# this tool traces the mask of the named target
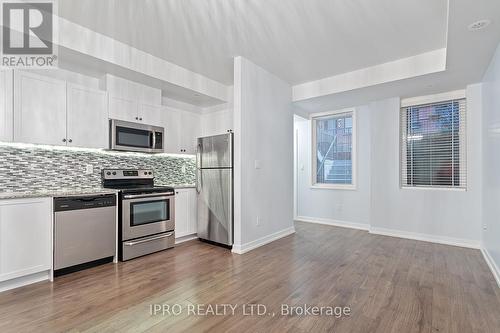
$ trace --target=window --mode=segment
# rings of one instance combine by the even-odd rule
[[[466,142],[465,138],[466,128],[466,100],[462,98],[442,102],[402,107],[401,112],[401,182],[403,187],[421,187],[466,188]]]
[[[355,122],[354,110],[345,110],[341,111],[315,115],[312,116],[313,154],[313,186],[332,188],[352,188],[354,184],[353,170],[355,170],[354,165],[354,154]]]

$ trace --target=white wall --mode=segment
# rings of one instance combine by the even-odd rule
[[[295,122],[298,148],[297,198],[297,219],[332,224],[348,225],[361,228],[368,229],[370,220],[370,110],[367,106],[355,107],[356,112],[357,140],[357,168],[356,173],[357,185],[355,190],[325,189],[311,188],[312,174],[311,166],[312,162],[311,149],[312,145],[311,122],[308,118]]]
[[[102,88],[107,91],[111,96],[138,101],[142,103],[153,105],[161,105],[162,101],[162,92],[160,89],[152,87],[139,83],[116,76],[110,74],[106,74],[103,79],[102,84]]]
[[[230,88],[227,86],[218,82],[174,64],[101,34],[63,18],[58,17],[59,33],[58,44],[63,47],[82,54],[90,56],[106,63],[140,73],[167,83],[171,85],[179,86],[222,101],[228,101],[230,96]]]
[[[293,149],[291,143],[293,139],[293,115],[291,105],[291,87],[285,82],[242,57],[236,57],[235,61],[234,100],[235,162],[235,207],[234,211],[235,231],[235,243],[232,251],[240,253],[294,231],[293,224]],[[260,225],[256,224],[260,216]],[[256,163],[261,165],[256,169]]]
[[[399,126],[400,98],[393,98],[375,102],[356,108],[358,114],[357,187],[355,191],[344,190],[310,189],[311,165],[311,137],[309,121],[295,122],[299,132],[298,199],[298,219],[359,227],[369,227],[371,232],[397,235],[412,238],[432,240],[439,242],[475,247],[480,245],[480,232],[482,184],[481,171],[481,84],[467,87],[468,112],[467,139],[468,189],[464,191],[455,190],[401,189],[399,181]]]
[[[43,69],[23,70],[21,71],[30,72],[36,74],[61,80],[82,86],[94,89],[100,89],[100,80],[97,78],[82,74],[75,71],[58,68],[52,69]]]
[[[377,233],[392,233],[415,238],[434,240],[439,242],[457,244],[466,246],[479,247],[480,240],[481,200],[481,115],[481,85],[472,85],[467,88],[467,163],[468,170],[467,177],[468,191],[438,189],[400,189],[399,173],[399,122],[400,102],[399,97],[373,103],[369,106],[372,113],[371,157],[371,230]]]
[[[487,227],[482,233],[482,245],[491,266],[496,273],[497,282],[500,284],[500,178],[500,74],[500,44],[484,77],[483,81],[483,207],[483,224]]]

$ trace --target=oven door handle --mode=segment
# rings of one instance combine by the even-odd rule
[[[167,192],[165,193],[152,193],[148,194],[130,195],[124,195],[123,198],[126,199],[135,199],[153,197],[170,196],[174,196],[174,193],[172,192]]]
[[[175,233],[173,232],[169,232],[169,233],[161,235],[151,237],[144,239],[143,239],[136,241],[130,241],[124,242],[124,245],[128,246],[132,246],[144,243],[151,241],[157,240],[165,238],[170,237]]]

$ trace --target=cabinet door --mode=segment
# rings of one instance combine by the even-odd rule
[[[14,141],[19,142],[44,144],[65,145],[66,141],[66,82],[26,72],[16,71],[14,77]]]
[[[159,126],[163,127],[162,121],[162,117],[163,107],[161,106],[144,104],[140,104],[139,107],[139,121],[142,123],[149,125],[155,126]]]
[[[189,235],[198,233],[197,232],[197,196],[196,189],[192,188],[188,189],[186,189],[188,196],[189,200],[188,205],[189,214],[188,212],[188,233]]]
[[[182,237],[188,235],[189,225],[188,227],[189,219],[189,197],[188,192],[184,189],[175,189],[175,232],[176,238]]]
[[[182,153],[191,154],[196,154],[196,149],[197,139],[200,133],[200,115],[189,112],[182,112],[181,117],[181,124],[182,128],[181,145]]]
[[[135,122],[139,122],[138,109],[138,104],[136,101],[124,99],[109,95],[109,119],[116,119],[126,121]]]
[[[165,130],[165,140],[164,142],[165,152],[170,153],[180,153],[181,147],[181,134],[182,130],[181,123],[180,114],[174,110],[169,108],[164,108],[162,114],[162,125]]]
[[[0,70],[0,141],[12,142],[13,138],[13,101],[12,97],[13,91],[13,70]]]
[[[109,126],[107,111],[107,96],[106,92],[87,88],[71,84],[67,85],[67,127],[68,145],[72,146],[94,148],[105,148],[109,147],[109,140],[108,136]]]
[[[51,198],[39,198],[40,199],[4,200],[0,200],[0,281],[3,281],[51,269],[52,263],[52,219]]]

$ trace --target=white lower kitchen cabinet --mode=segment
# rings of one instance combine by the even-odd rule
[[[197,230],[197,214],[196,191],[194,188],[186,188],[182,189],[175,189],[175,228],[176,238],[178,238],[196,234]]]
[[[49,274],[52,267],[52,198],[31,198],[29,199],[18,199],[0,200],[0,291],[16,287],[49,278]]]

